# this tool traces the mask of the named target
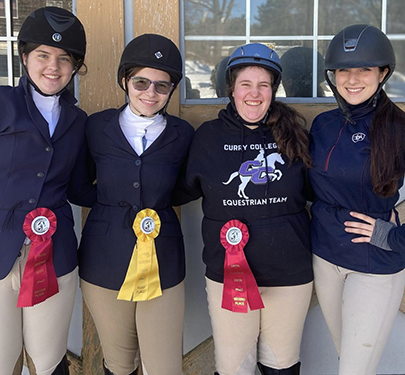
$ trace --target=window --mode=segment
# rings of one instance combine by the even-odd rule
[[[17,40],[18,32],[22,24],[28,15],[38,8],[46,6],[57,6],[72,10],[72,0],[47,1],[45,0],[0,0],[0,85],[17,85],[21,72],[17,47]]]
[[[12,0],[12,5],[11,3],[13,18],[18,18],[17,0]],[[5,0],[0,0],[0,18],[5,18]]]
[[[394,100],[405,100],[405,13],[404,0],[210,0],[182,0],[181,6],[183,42],[182,47],[185,58],[185,80],[183,87],[182,101],[186,103],[219,103],[225,100],[219,98],[224,96],[224,66],[227,58],[237,46],[252,42],[261,42],[273,47],[280,57],[283,68],[283,80],[276,97],[285,97],[287,101],[324,101],[332,95],[323,77],[323,58],[330,40],[339,31],[347,25],[365,23],[378,27],[388,35],[395,49],[397,61],[396,71],[386,85],[387,94]]]

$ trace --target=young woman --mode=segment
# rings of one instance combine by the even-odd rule
[[[292,109],[274,100],[281,77],[281,65],[276,52],[263,44],[253,43],[237,48],[228,61],[226,77],[230,101],[226,109],[220,111],[218,119],[204,123],[197,131],[191,148],[187,171],[187,182],[193,195],[203,197],[202,206],[204,215],[202,229],[204,244],[203,259],[206,265],[206,284],[215,348],[217,374],[238,375],[254,375],[257,364],[262,374],[299,374],[300,365],[299,358],[302,331],[311,297],[313,279],[309,235],[310,228],[304,193],[306,169],[311,164],[307,135],[303,128],[304,120]]]
[[[325,75],[340,108],[321,114],[315,119],[311,130],[313,141],[311,148],[314,166],[309,172],[316,198],[312,206],[312,243],[314,255],[315,286],[320,304],[340,358],[338,375],[374,375],[395,319],[403,295],[405,279],[405,229],[399,225],[398,217],[394,207],[399,197],[398,190],[402,184],[405,170],[405,114],[390,101],[382,88],[395,69],[395,55],[389,39],[377,28],[366,25],[354,25],[346,28],[335,36],[328,47],[325,63]]]
[[[80,268],[81,286],[86,303],[94,320],[103,349],[105,373],[119,375],[136,374],[141,356],[143,375],[178,375],[182,373],[182,330],[184,311],[184,294],[185,260],[183,239],[179,222],[173,207],[172,193],[187,155],[194,131],[188,123],[165,112],[172,93],[182,78],[182,60],[179,50],[172,41],[160,35],[145,34],[132,40],[126,47],[122,55],[118,71],[118,82],[129,98],[129,103],[118,109],[111,109],[89,116],[86,132],[91,155],[94,160],[94,176],[97,180],[98,201],[90,213],[83,232],[80,248]]]
[[[0,100],[2,111],[0,122],[0,283],[0,375],[11,375],[24,347],[32,359],[38,375],[68,374],[66,354],[68,332],[77,286],[77,243],[73,227],[73,217],[67,198],[71,198],[76,204],[75,194],[82,185],[78,176],[85,172],[86,162],[82,150],[86,114],[75,106],[76,100],[66,88],[74,76],[83,66],[86,46],[85,32],[79,20],[67,10],[51,7],[36,9],[24,22],[18,37],[19,53],[25,75],[20,79],[18,87],[0,87]],[[92,190],[90,186],[88,201],[91,203]],[[21,374],[21,365],[14,370]]]

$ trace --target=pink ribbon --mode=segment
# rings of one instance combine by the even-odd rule
[[[220,240],[226,251],[224,267],[224,280],[222,304],[222,308],[235,312],[248,313],[248,303],[251,310],[260,309],[264,307],[256,281],[246,259],[244,252],[244,248],[249,239],[249,233],[246,225],[237,220],[229,220],[222,228],[220,234]]]
[[[53,263],[53,249],[51,236],[55,233],[57,225],[57,220],[55,214],[50,210],[46,208],[37,208],[27,214],[23,225],[23,229],[28,238],[31,240],[31,244],[23,276],[18,300],[17,307],[27,307],[35,305],[58,293],[58,285]]]

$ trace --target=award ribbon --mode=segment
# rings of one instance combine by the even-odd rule
[[[37,208],[26,215],[23,225],[23,229],[28,238],[32,241],[24,271],[18,299],[17,307],[29,307],[37,304],[58,293],[58,285],[53,263],[53,246],[51,237],[55,233],[57,226],[57,220],[55,214],[50,210],[46,208]]]
[[[120,289],[117,299],[129,301],[143,301],[152,299],[162,295],[156,251],[154,239],[158,236],[161,224],[158,214],[153,209],[144,209],[137,214],[133,224],[133,229],[137,239],[126,275],[125,279]]]
[[[238,220],[229,220],[222,228],[220,232],[220,240],[226,251],[225,255],[224,272],[224,280],[222,304],[222,308],[235,312],[248,313],[248,303],[251,310],[260,309],[264,307],[256,281],[248,264],[243,249],[249,239],[249,235],[247,226]]]

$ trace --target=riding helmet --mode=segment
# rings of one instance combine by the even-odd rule
[[[75,67],[77,71],[83,65],[86,49],[86,38],[84,28],[82,24],[76,16],[66,9],[55,7],[44,7],[36,10],[28,16],[22,25],[18,37],[19,46],[21,42],[30,43],[34,43],[46,45],[62,49],[69,53],[72,53],[78,61],[79,65]]]
[[[129,70],[135,67],[145,67],[152,68],[164,71],[170,75],[172,82],[176,87],[182,78],[182,68],[183,70],[182,58],[179,50],[175,44],[169,39],[163,36],[155,34],[144,34],[133,39],[125,48],[121,57],[118,70],[118,84],[124,89],[122,82],[122,78],[125,77]]]

